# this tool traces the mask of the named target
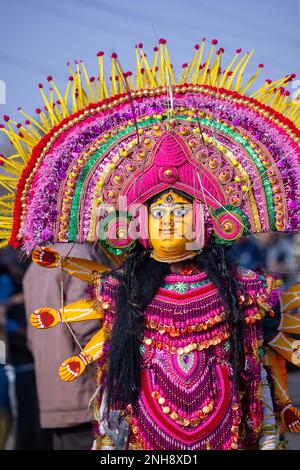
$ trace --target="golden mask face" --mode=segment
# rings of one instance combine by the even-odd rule
[[[173,260],[184,258],[186,254],[190,254],[194,251],[188,248],[188,244],[194,239],[193,226],[193,204],[189,199],[170,190],[170,191],[157,196],[150,206],[148,212],[148,224],[150,241],[152,245],[154,257],[161,260]]]

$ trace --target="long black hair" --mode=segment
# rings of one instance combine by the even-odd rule
[[[141,369],[141,358],[140,347],[145,328],[144,313],[147,306],[163,283],[165,276],[171,271],[168,263],[159,262],[150,257],[150,253],[138,243],[136,247],[126,259],[120,271],[115,273],[120,282],[117,290],[116,307],[116,316],[112,332],[109,355],[109,365],[106,384],[107,396],[107,410],[112,406],[122,408],[129,404],[135,404],[139,396],[141,385],[140,381]],[[215,284],[219,291],[225,308],[226,318],[231,330],[232,348],[232,362],[234,373],[233,379],[238,382],[239,372],[244,366],[243,327],[243,321],[236,294],[237,288],[236,278],[233,274],[234,267],[230,265],[226,255],[228,249],[221,245],[210,245],[192,259],[200,270],[206,272],[210,280]]]

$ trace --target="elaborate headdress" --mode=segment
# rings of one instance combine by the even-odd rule
[[[96,242],[98,238],[99,206],[105,203],[122,214],[122,196],[126,197],[128,208],[146,201],[155,194],[169,187],[177,188],[191,195],[206,207],[215,236],[212,242],[232,242],[243,234],[276,231],[294,232],[300,230],[300,183],[299,144],[300,100],[292,97],[285,87],[294,77],[294,73],[275,81],[268,80],[248,97],[246,93],[260,72],[262,64],[250,79],[244,80],[245,70],[253,52],[242,54],[239,49],[228,66],[222,69],[223,48],[215,50],[217,41],[213,40],[207,58],[203,60],[205,40],[195,47],[194,55],[189,65],[184,63],[180,78],[176,81],[165,39],[154,50],[153,64],[149,63],[141,44],[135,48],[137,66],[134,84],[131,72],[123,72],[116,54],[112,54],[111,84],[108,90],[103,70],[103,53],[99,51],[99,76],[89,78],[83,63],[76,63],[64,93],[60,93],[50,75],[48,79],[51,87],[47,97],[43,85],[39,85],[45,105],[44,109],[37,109],[38,118],[34,119],[21,111],[26,118],[25,124],[19,124],[4,116],[5,124],[0,130],[6,133],[17,151],[15,155],[1,159],[2,168],[8,172],[1,175],[1,184],[7,193],[0,198],[2,247],[8,242],[16,247],[22,246],[28,253],[33,247],[50,242]],[[106,229],[110,230],[111,217],[106,212]],[[127,243],[119,240],[121,249]]]

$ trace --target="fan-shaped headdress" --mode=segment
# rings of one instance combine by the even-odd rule
[[[274,231],[296,232],[300,230],[299,204],[300,200],[299,130],[300,118],[300,101],[284,88],[294,78],[293,74],[275,81],[268,80],[248,97],[246,93],[261,70],[261,66],[247,82],[244,78],[245,68],[253,52],[242,55],[239,49],[226,69],[220,68],[224,49],[215,50],[216,40],[212,44],[207,57],[204,61],[204,39],[201,46],[196,45],[194,56],[189,65],[184,64],[179,81],[175,79],[165,40],[160,40],[159,48],[155,48],[153,63],[148,62],[141,44],[135,48],[137,67],[134,85],[131,72],[123,72],[116,55],[112,54],[111,86],[109,91],[103,73],[103,53],[99,53],[99,76],[89,78],[83,63],[76,63],[64,94],[60,93],[52,79],[47,77],[51,87],[48,98],[39,84],[45,105],[45,110],[37,110],[39,118],[33,119],[20,110],[26,118],[25,125],[11,121],[7,116],[1,130],[6,133],[16,149],[17,154],[0,160],[5,173],[1,175],[1,184],[7,192],[0,200],[2,246],[8,242],[16,247],[22,246],[26,251],[49,242],[96,242],[99,236],[98,226],[104,216],[108,234],[113,218],[110,213],[114,208],[122,215],[124,208],[130,210],[164,189],[175,188],[187,193],[206,207],[215,235],[211,242],[232,242],[244,234]],[[101,215],[99,208],[104,204],[109,209]],[[120,241],[120,248],[129,243]],[[119,229],[123,226],[119,219]]]

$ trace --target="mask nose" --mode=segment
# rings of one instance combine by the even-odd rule
[[[165,229],[173,229],[174,225],[174,223],[173,219],[169,213],[165,215],[162,220],[162,228]]]

